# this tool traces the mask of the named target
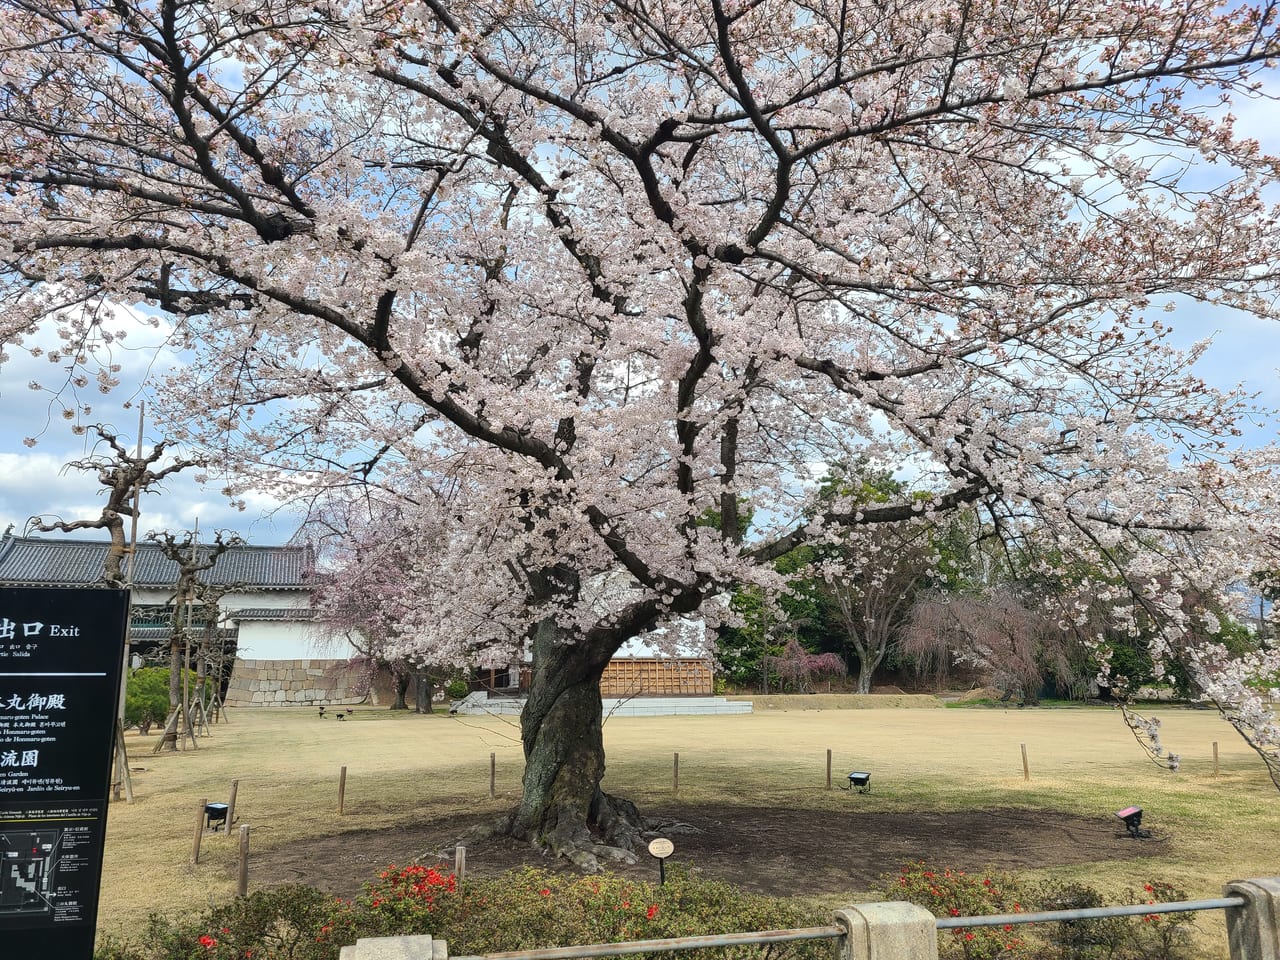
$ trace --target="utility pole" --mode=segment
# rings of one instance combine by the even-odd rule
[[[130,539],[126,557],[126,589],[128,593],[126,628],[116,724],[116,774],[113,780],[112,799],[118,801],[121,796],[122,785],[128,803],[132,803],[134,799],[126,747],[124,740],[124,722],[127,693],[127,685],[131,667],[130,633],[131,629],[133,597],[135,586],[137,536],[142,477],[140,473],[134,484],[132,503]],[[141,462],[145,411],[145,401],[140,401],[136,450],[136,457]]]

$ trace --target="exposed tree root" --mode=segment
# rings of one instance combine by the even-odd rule
[[[517,810],[472,827],[456,840],[454,846],[500,838],[512,837],[528,841],[545,855],[565,859],[587,874],[600,872],[605,862],[633,864],[638,860],[637,852],[644,848],[645,838],[668,825],[645,820],[631,801],[597,791],[586,822],[570,825],[560,818],[539,836],[527,835],[518,828]],[[452,847],[434,853],[435,858],[448,860],[454,853]],[[668,832],[680,832],[678,825]],[[686,832],[696,829],[684,825]]]
[[[645,835],[649,837],[700,834],[706,832],[700,828],[684,822],[673,820],[647,818],[646,823]]]

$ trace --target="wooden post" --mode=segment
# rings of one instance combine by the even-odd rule
[[[826,789],[829,790],[832,788],[832,751],[829,747],[826,752]]]
[[[227,815],[225,823],[225,832],[229,835],[231,831],[234,819],[235,807],[237,796],[239,779],[233,779],[230,790],[228,804]]]
[[[195,822],[192,851],[190,859],[191,864],[198,864],[199,860],[200,850],[208,800],[205,797],[198,802],[197,814]]]
[[[1216,778],[1219,774],[1219,756],[1218,741],[1212,742],[1213,764],[1213,774]]]
[[[489,775],[489,794],[490,798],[496,797],[496,753],[491,752],[490,756]]]
[[[344,807],[345,791],[347,775],[347,766],[342,766],[340,770],[340,774],[338,796],[338,812],[341,816],[344,811]]]
[[[1024,776],[1024,780],[1029,781],[1030,777],[1026,743],[1020,744]]]
[[[460,886],[464,881],[466,865],[466,845],[458,844],[455,848],[455,853],[454,872],[457,884]]]
[[[247,896],[248,884],[248,872],[249,838],[250,829],[249,824],[240,826],[239,837],[239,862],[237,892],[237,896],[242,897]]]
[[[679,778],[679,753],[675,751],[673,762],[673,794],[678,792]]]
[[[115,760],[116,764],[116,774],[113,786],[113,799],[120,800],[120,786],[123,785],[128,803],[132,803],[134,798],[126,746],[124,740],[124,734],[123,721],[117,716],[115,732],[116,748]],[[127,661],[123,673],[127,680],[128,672]],[[123,709],[123,697],[120,708]]]

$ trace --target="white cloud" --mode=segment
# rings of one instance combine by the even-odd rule
[[[118,315],[129,336],[112,346],[110,361],[119,365],[120,386],[107,395],[101,394],[94,383],[78,388],[68,378],[65,359],[52,363],[46,358],[61,345],[52,331],[45,331],[22,347],[7,347],[8,358],[0,367],[0,531],[11,523],[21,533],[32,515],[67,520],[98,518],[105,500],[95,472],[70,469],[65,465],[105,451],[91,429],[77,434],[76,430],[98,423],[108,424],[132,452],[137,442],[139,402],[147,397],[147,380],[180,366],[180,358],[166,346],[168,327],[156,328],[135,312],[121,308]],[[223,529],[235,532],[253,543],[282,543],[295,532],[300,518],[291,511],[268,517],[279,505],[264,495],[246,497],[246,509],[240,512],[219,494],[216,481],[205,488],[194,481],[194,470],[169,477],[157,491],[143,496],[139,520],[139,536],[153,530]],[[144,426],[144,449],[163,438]],[[73,419],[63,419],[62,411],[73,410]],[[32,390],[29,383],[38,382],[44,389]],[[24,443],[26,437],[36,440],[33,448]]]

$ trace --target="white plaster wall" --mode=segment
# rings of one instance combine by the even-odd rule
[[[226,594],[219,602],[220,608],[225,611],[252,608],[286,609],[305,608],[310,606],[309,592],[303,590],[293,590],[289,591],[265,591],[261,592],[237,591]]]
[[[227,613],[250,608],[286,609],[309,608],[311,598],[306,590],[292,590],[290,591],[235,591],[227,594],[218,602],[225,619]],[[132,602],[138,605],[165,605],[172,602],[173,594],[172,589],[158,589],[136,588]]]
[[[306,659],[319,656],[343,659],[355,654],[345,643],[341,649],[335,649],[333,644],[318,644],[316,626],[309,622],[241,621],[239,627],[237,657],[241,659],[270,660],[283,660]]]

